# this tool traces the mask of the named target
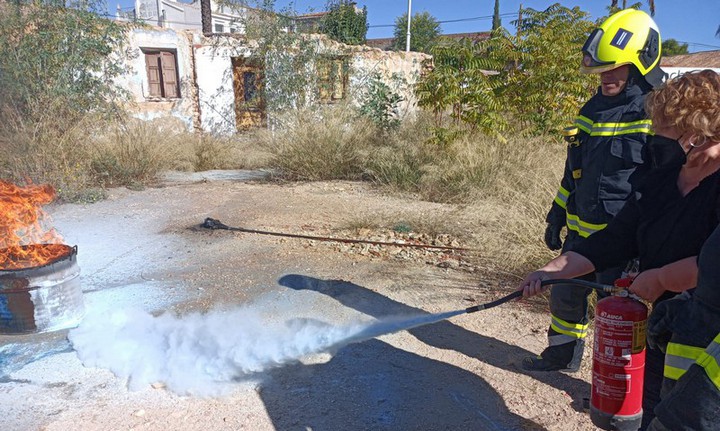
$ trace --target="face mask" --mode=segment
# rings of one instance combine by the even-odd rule
[[[653,162],[654,166],[663,166],[675,161],[685,163],[687,155],[689,154],[693,147],[686,151],[678,140],[659,135],[653,135],[648,138],[648,145],[652,147]]]
[[[682,148],[682,146],[678,140],[670,138],[660,135],[654,135],[650,137],[649,138],[649,143],[652,145],[676,145]]]

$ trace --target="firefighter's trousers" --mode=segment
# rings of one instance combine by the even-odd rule
[[[548,333],[549,347],[557,346],[572,343],[583,345],[587,334],[589,325],[588,312],[588,297],[593,289],[570,284],[559,284],[551,287],[550,299],[551,323]],[[623,274],[624,266],[600,272],[592,273],[577,279],[579,279],[610,285]],[[563,252],[570,250],[581,238],[571,232],[564,243]],[[582,355],[582,348],[575,350],[574,356],[581,355],[577,358],[567,358],[579,361]]]

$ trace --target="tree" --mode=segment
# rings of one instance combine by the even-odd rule
[[[365,43],[368,28],[366,7],[359,11],[355,8],[355,3],[348,0],[330,0],[327,5],[328,13],[322,20],[320,26],[320,31],[336,41],[351,45],[360,45]]]
[[[492,30],[496,30],[502,26],[499,9],[500,10],[499,0],[495,0],[494,11],[492,25]]]
[[[63,118],[63,123],[56,126],[70,128],[75,126],[77,120],[90,112],[113,111],[118,107],[112,103],[119,93],[112,80],[121,73],[118,59],[113,54],[117,53],[125,40],[125,28],[112,21],[100,18],[98,14],[104,12],[104,3],[93,0],[82,0],[76,3],[67,2],[61,7],[43,3],[32,4],[16,3],[0,4],[4,16],[0,23],[0,116],[11,112],[28,122],[43,118]]]
[[[622,9],[631,8],[640,9],[640,3],[631,4],[630,6],[627,5],[627,0],[623,0],[621,8],[618,5],[618,0],[611,0],[611,4],[610,7],[611,13],[617,12],[618,10]],[[655,4],[654,0],[647,0],[649,10],[652,17],[655,13]]]
[[[410,26],[411,39],[410,46],[411,51],[422,52],[428,53],[440,35],[440,25],[436,18],[427,12],[413,14]],[[396,19],[395,25],[393,47],[396,50],[405,50],[406,46],[406,40],[408,17],[407,13]]]
[[[688,43],[680,43],[674,39],[668,39],[662,42],[662,49],[661,51],[663,56],[671,56],[675,55],[688,54]]]
[[[422,78],[417,88],[419,103],[432,109],[438,120],[448,108],[453,118],[492,133],[510,129],[540,133],[559,130],[572,121],[582,103],[588,99],[597,83],[597,75],[584,75],[577,71],[582,58],[581,47],[594,25],[579,8],[569,9],[555,3],[543,12],[525,8],[521,12],[522,20],[513,23],[520,29],[520,36],[513,36],[503,28],[493,31],[490,38],[475,43],[464,40],[433,48],[435,68]]]

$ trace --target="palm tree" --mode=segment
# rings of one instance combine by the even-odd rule
[[[654,0],[647,0],[647,1],[651,16],[654,16],[655,10],[655,4]],[[611,8],[616,9],[614,8],[618,8],[618,0],[611,0]],[[622,9],[628,8],[627,7],[627,0],[623,0],[622,3]]]

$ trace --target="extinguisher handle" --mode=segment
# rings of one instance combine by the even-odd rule
[[[580,279],[550,279],[541,281],[541,286],[555,285],[560,284],[566,284],[575,285],[581,287],[590,288],[602,293],[614,294],[623,289],[615,286],[598,283]]]
[[[614,286],[619,289],[628,289],[633,282],[635,277],[636,276],[627,276],[615,280],[614,282]]]

